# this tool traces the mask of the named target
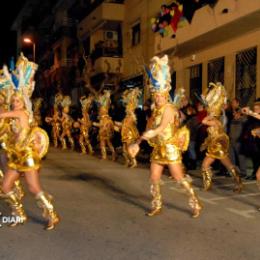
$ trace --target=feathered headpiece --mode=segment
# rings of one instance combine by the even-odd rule
[[[157,56],[155,56],[151,59],[150,68],[145,67],[145,69],[150,81],[150,88],[152,92],[153,93],[160,92],[164,92],[168,93],[170,91],[171,87],[171,80],[170,69],[168,65],[168,57],[169,56],[165,55],[161,58]]]
[[[141,94],[141,91],[137,88],[132,88],[134,89],[125,90],[122,96],[123,100],[123,101],[126,105],[126,112],[134,112],[138,105],[138,99]]]
[[[208,92],[206,96],[204,97],[203,98],[206,104],[206,109],[209,115],[217,117],[221,115],[222,113],[223,107],[225,103],[226,105],[227,100],[227,96],[226,91],[224,87],[220,82],[214,83],[210,82],[209,85],[210,90]]]
[[[61,105],[64,109],[66,107],[70,107],[71,103],[71,97],[69,96],[64,96],[61,102]]]
[[[104,90],[104,93],[100,95],[99,94],[98,101],[99,105],[100,103],[100,112],[104,113],[108,113],[111,102],[110,96],[111,94],[110,90]]]
[[[82,111],[87,112],[89,109],[90,105],[91,105],[94,98],[95,97],[91,95],[87,96],[89,97],[83,96],[80,98],[80,102],[82,107]]]
[[[54,104],[54,108],[56,111],[61,104],[63,99],[63,95],[61,93],[57,93],[55,96]]]
[[[177,108],[181,108],[183,100],[186,96],[185,93],[185,89],[183,88],[179,88],[175,90],[174,96],[173,103]]]
[[[34,90],[35,83],[34,78],[35,73],[38,67],[38,65],[33,62],[28,61],[28,59],[21,52],[20,56],[17,61],[16,65],[16,69],[10,73],[9,72],[7,66],[3,66],[3,72],[2,79],[0,85],[2,85],[2,87],[9,87],[15,94],[20,96],[23,98],[25,105],[26,108],[29,113],[29,118],[31,122],[33,118],[32,105],[32,104],[30,99]]]

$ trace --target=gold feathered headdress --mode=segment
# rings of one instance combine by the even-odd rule
[[[35,85],[34,76],[38,66],[35,62],[31,62],[21,53],[16,64],[16,69],[10,73],[9,72],[7,66],[4,66],[3,69],[1,78],[1,83],[10,88],[15,95],[19,96],[23,99],[25,106],[25,107],[29,113],[30,121],[33,119],[32,104],[30,99],[34,90]]]
[[[223,108],[224,108],[224,104],[226,104],[227,100],[227,96],[226,91],[224,87],[221,82],[214,83],[210,82],[209,85],[210,90],[208,92],[203,98],[206,104],[206,109],[209,115],[212,116],[218,117],[221,116]]]
[[[66,107],[70,107],[72,100],[71,102],[71,97],[69,96],[64,96],[61,102],[61,105],[64,109]]]
[[[168,65],[168,57],[169,56],[165,55],[161,58],[157,57],[159,56],[155,56],[151,59],[150,66],[150,70],[146,67],[145,67],[148,77],[150,81],[150,88],[152,93],[166,93],[166,94],[170,91],[171,87],[171,80],[170,69]]]
[[[108,114],[109,109],[111,102],[110,96],[111,94],[110,90],[104,90],[103,94],[100,94],[98,98],[98,102],[100,105],[100,113],[104,114],[106,113]]]
[[[91,105],[93,100],[94,100],[94,96],[90,95],[88,97],[84,96],[83,96],[80,98],[80,102],[82,107],[82,111],[85,112],[87,112],[89,109]]]
[[[140,97],[141,93],[141,92],[138,88],[135,88],[131,89],[125,90],[122,96],[123,101],[126,105],[126,113],[130,112],[134,112],[138,105],[138,98]]]

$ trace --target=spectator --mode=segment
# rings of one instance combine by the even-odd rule
[[[228,132],[230,139],[230,157],[233,164],[237,165],[240,169],[241,173],[241,177],[246,177],[247,173],[246,170],[246,158],[243,152],[242,147],[242,135],[246,119],[245,116],[242,115],[240,107],[240,103],[239,99],[235,98],[234,98],[231,103],[231,110],[232,114],[230,116],[229,114],[230,119]]]
[[[247,178],[248,179],[256,179],[256,173],[258,169],[260,164],[260,159],[259,161],[260,155],[260,138],[255,138],[252,134],[252,130],[260,127],[260,120],[257,119],[253,117],[249,117],[245,124],[245,130],[243,136],[244,140],[244,144],[243,149],[246,153],[252,160],[253,164],[253,170],[252,175]],[[255,101],[254,105],[253,110],[256,113],[260,114],[260,99],[259,98]]]

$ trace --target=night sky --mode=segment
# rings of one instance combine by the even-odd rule
[[[0,27],[1,31],[0,48],[0,66],[2,67],[3,63],[4,63],[8,64],[11,56],[16,56],[16,33],[11,31],[11,26],[13,21],[18,14],[20,9],[21,9],[25,1],[23,0],[6,0],[2,5],[0,11]]]

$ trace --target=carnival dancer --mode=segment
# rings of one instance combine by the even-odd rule
[[[147,70],[150,80],[150,86],[155,107],[152,112],[151,122],[149,130],[145,131],[140,140],[147,140],[149,144],[153,147],[153,151],[151,155],[150,177],[151,183],[150,190],[153,198],[151,211],[147,212],[147,216],[153,216],[160,213],[162,208],[162,198],[160,188],[160,180],[165,166],[167,165],[173,178],[187,191],[189,198],[189,204],[192,210],[192,217],[197,218],[202,210],[202,206],[191,184],[191,177],[185,174],[184,167],[182,161],[182,151],[188,148],[189,140],[189,130],[185,127],[180,127],[180,117],[178,109],[169,100],[169,92],[171,88],[171,79],[170,70],[168,64],[168,56],[166,55],[161,58],[156,56],[151,59],[150,70],[148,68]],[[138,143],[129,146],[129,152],[134,156],[136,155],[139,149]]]
[[[7,170],[7,165],[6,150],[5,152],[6,147],[6,143],[8,139],[8,137],[10,133],[10,120],[8,119],[0,119],[0,184],[1,186],[4,176],[4,174]],[[9,105],[8,101],[10,97],[12,91],[10,82],[8,76],[8,70],[6,66],[2,70],[0,78],[0,113],[3,113],[9,111]],[[14,184],[14,189],[13,189],[17,196],[21,199],[24,197],[24,191],[22,186],[20,180],[16,180]]]
[[[61,101],[61,106],[63,107],[62,111],[61,124],[62,128],[62,132],[60,138],[60,140],[62,144],[62,149],[67,149],[67,145],[66,138],[67,137],[70,144],[70,147],[73,151],[74,149],[74,140],[71,134],[71,131],[74,121],[70,115],[69,114],[71,102],[71,100],[70,96],[64,96],[62,102]]]
[[[60,134],[61,128],[61,119],[59,111],[59,106],[61,106],[62,98],[63,100],[63,95],[59,93],[55,95],[55,98],[53,110],[53,116],[51,117],[46,117],[45,120],[48,124],[51,124],[52,128],[52,135],[54,147],[57,148],[58,146],[58,142]]]
[[[225,132],[223,123],[222,123],[220,118],[226,101],[226,92],[224,86],[220,83],[215,84],[211,82],[209,85],[210,89],[206,95],[202,95],[202,98],[206,105],[207,115],[201,123],[208,126],[207,130],[208,136],[204,142],[201,146],[201,151],[206,150],[206,155],[202,163],[202,175],[203,179],[204,189],[206,191],[210,189],[212,185],[212,179],[213,173],[211,168],[211,164],[217,159],[227,168],[234,179],[235,185],[233,191],[240,193],[243,187],[241,179],[239,175],[239,169],[233,165],[229,157],[229,138]]]
[[[41,108],[42,106],[43,98],[37,98],[33,100],[33,116],[34,120],[33,125],[36,126],[41,126],[42,124]]]
[[[137,108],[138,104],[138,99],[141,93],[141,91],[137,88],[133,88],[135,89],[125,90],[122,97],[124,102],[126,106],[126,115],[124,119],[120,125],[117,121],[117,125],[121,128],[121,138],[123,146],[123,155],[125,159],[125,162],[126,166],[133,168],[137,166],[137,163],[136,158],[133,157],[129,154],[128,149],[129,145],[136,142],[139,138],[139,133],[137,127],[137,121],[135,113],[135,109]]]
[[[104,90],[104,93],[99,95],[98,99],[99,107],[99,122],[94,122],[93,125],[97,127],[99,127],[99,137],[100,147],[102,159],[107,159],[107,155],[106,146],[108,146],[112,154],[112,160],[115,161],[116,157],[115,149],[114,148],[111,140],[113,136],[114,132],[114,124],[110,116],[109,115],[109,109],[111,101],[110,96],[111,94],[109,90]]]
[[[15,226],[24,223],[27,219],[21,200],[13,190],[14,182],[20,178],[23,173],[30,192],[34,194],[39,206],[43,209],[43,216],[48,219],[46,230],[52,230],[59,221],[59,218],[54,208],[52,201],[52,196],[42,190],[39,178],[40,159],[46,154],[49,144],[48,134],[42,129],[38,127],[32,127],[31,124],[33,120],[32,105],[30,100],[34,87],[34,83],[33,79],[37,66],[34,62],[30,62],[21,54],[16,65],[16,71],[14,71],[12,77],[10,74],[9,79],[14,88],[14,92],[11,96],[10,103],[11,107],[11,111],[0,113],[0,118],[2,119],[9,118],[11,122],[11,131],[6,142],[7,170],[4,177],[0,192],[0,197],[4,199],[10,206],[12,210],[12,215],[15,216],[18,221],[13,222],[10,226]]]
[[[91,143],[89,139],[89,130],[92,124],[92,123],[89,117],[89,109],[94,99],[95,98],[91,95],[88,97],[84,96],[80,98],[80,102],[82,107],[82,118],[80,119],[78,119],[78,121],[74,123],[74,127],[76,128],[80,128],[79,144],[80,144],[82,154],[86,154],[86,146],[88,147],[88,151],[91,156],[94,152]]]

